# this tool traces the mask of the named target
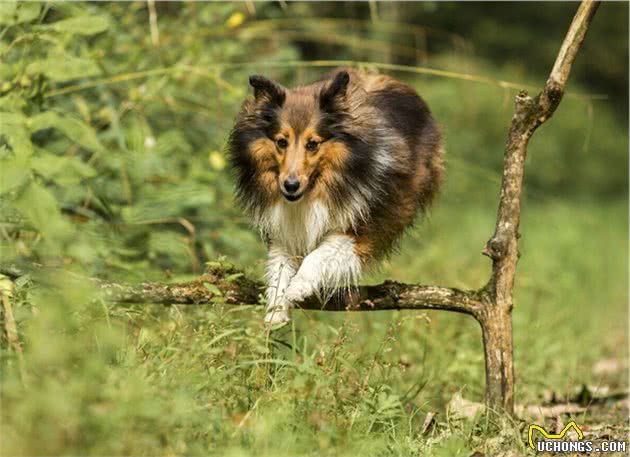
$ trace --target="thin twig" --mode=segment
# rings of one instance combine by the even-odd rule
[[[44,98],[48,98],[63,95],[97,87],[120,83],[152,76],[183,72],[191,72],[214,80],[219,84],[224,84],[225,80],[219,80],[216,74],[208,71],[210,69],[222,70],[244,68],[330,68],[348,66],[352,67],[375,68],[383,70],[433,76],[450,79],[454,79],[492,85],[513,90],[531,89],[536,90],[535,86],[491,78],[486,76],[456,72],[424,67],[362,61],[346,60],[315,60],[309,61],[257,62],[219,63],[208,64],[204,68],[183,64],[179,64],[174,66],[136,72],[125,73],[104,78],[95,79],[82,83],[48,91]],[[581,99],[607,99],[607,94],[586,94],[573,92],[566,95]]]
[[[157,20],[157,14],[155,6],[155,0],[147,0],[149,15],[150,30],[152,43],[154,47],[159,47],[159,32]]]
[[[12,347],[16,354],[19,372],[21,380],[24,381],[24,370],[22,349],[18,334],[17,325],[14,317],[11,300],[12,294],[12,290],[4,284],[0,284],[0,298],[2,302],[4,319],[4,328],[8,343]],[[11,289],[13,286],[12,281],[6,279],[5,281],[11,284]]]

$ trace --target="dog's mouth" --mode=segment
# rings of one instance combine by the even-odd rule
[[[303,195],[304,194],[303,192],[298,194],[289,194],[282,192],[283,195],[287,200],[291,202],[295,202],[299,200]]]

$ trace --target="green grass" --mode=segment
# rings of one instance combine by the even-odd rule
[[[85,305],[85,288],[66,277],[54,293],[29,287],[30,301],[38,309],[37,320],[22,320],[29,308],[16,306],[27,350],[25,354],[26,386],[19,384],[10,350],[2,353],[10,368],[3,373],[3,455],[109,454],[244,455],[468,455],[475,450],[511,449],[525,453],[524,431],[521,424],[503,424],[498,435],[482,418],[470,422],[449,417],[445,406],[456,392],[475,402],[483,400],[483,361],[479,326],[469,317],[438,312],[327,313],[297,311],[292,327],[270,336],[263,330],[261,308],[223,306],[157,306]],[[622,202],[596,205],[560,202],[547,204],[528,203],[524,209],[522,253],[517,280],[514,317],[517,403],[540,404],[547,389],[568,397],[583,385],[607,383],[613,389],[627,385],[625,372],[604,380],[592,373],[592,364],[603,358],[625,359],[627,272],[626,204]],[[478,253],[491,230],[494,207],[437,206],[430,219],[418,225],[405,239],[400,253],[391,259],[377,276],[416,282],[450,284],[465,287],[478,287],[489,274],[489,261]],[[437,412],[437,426],[424,436],[419,431],[428,412]],[[459,223],[445,224],[456,217]]]

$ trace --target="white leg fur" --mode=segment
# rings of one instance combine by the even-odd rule
[[[355,242],[351,237],[341,234],[332,234],[325,237],[318,247],[305,257],[297,273],[291,280],[284,297],[290,303],[299,302],[311,295],[323,293],[322,299],[326,300],[330,298],[333,291],[337,289],[349,289],[357,285],[361,272],[361,261],[354,250]]]
[[[296,261],[289,256],[284,250],[276,246],[272,246],[269,251],[269,255],[266,268],[267,291],[266,289],[267,305],[265,322],[270,325],[280,325],[289,321],[289,311],[290,305],[284,298],[285,291],[288,286],[291,279],[296,273],[298,265]]]

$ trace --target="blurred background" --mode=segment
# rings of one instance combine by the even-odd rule
[[[433,210],[407,234],[399,251],[365,282],[385,279],[477,289],[489,278],[490,261],[479,253],[493,231],[506,137],[515,96],[521,88],[534,95],[542,88],[578,3],[331,2],[327,3],[269,2],[182,3],[149,1],[122,3],[0,3],[0,231],[4,329],[9,306],[15,316],[17,337],[2,333],[2,445],[4,455],[115,454],[322,455],[456,455],[474,450],[528,452],[518,423],[491,434],[487,422],[457,420],[449,407],[456,395],[482,402],[484,377],[480,332],[472,318],[442,313],[387,312],[356,315],[297,312],[293,327],[269,339],[263,330],[261,308],[222,305],[193,307],[124,306],[104,302],[88,277],[130,282],[187,280],[202,272],[207,261],[227,260],[261,277],[266,248],[236,205],[223,147],[241,102],[249,93],[248,74],[263,74],[289,86],[309,83],[337,65],[350,65],[390,74],[413,85],[427,102],[446,135],[446,177],[444,189]],[[606,2],[599,8],[571,74],[566,95],[553,118],[536,132],[530,144],[526,171],[520,260],[516,283],[514,321],[518,405],[583,402],[582,422],[604,424],[613,435],[627,422],[627,411],[602,401],[606,409],[593,408],[593,397],[627,392],[628,284],[628,2]],[[425,427],[425,419],[435,412],[438,418]]]

